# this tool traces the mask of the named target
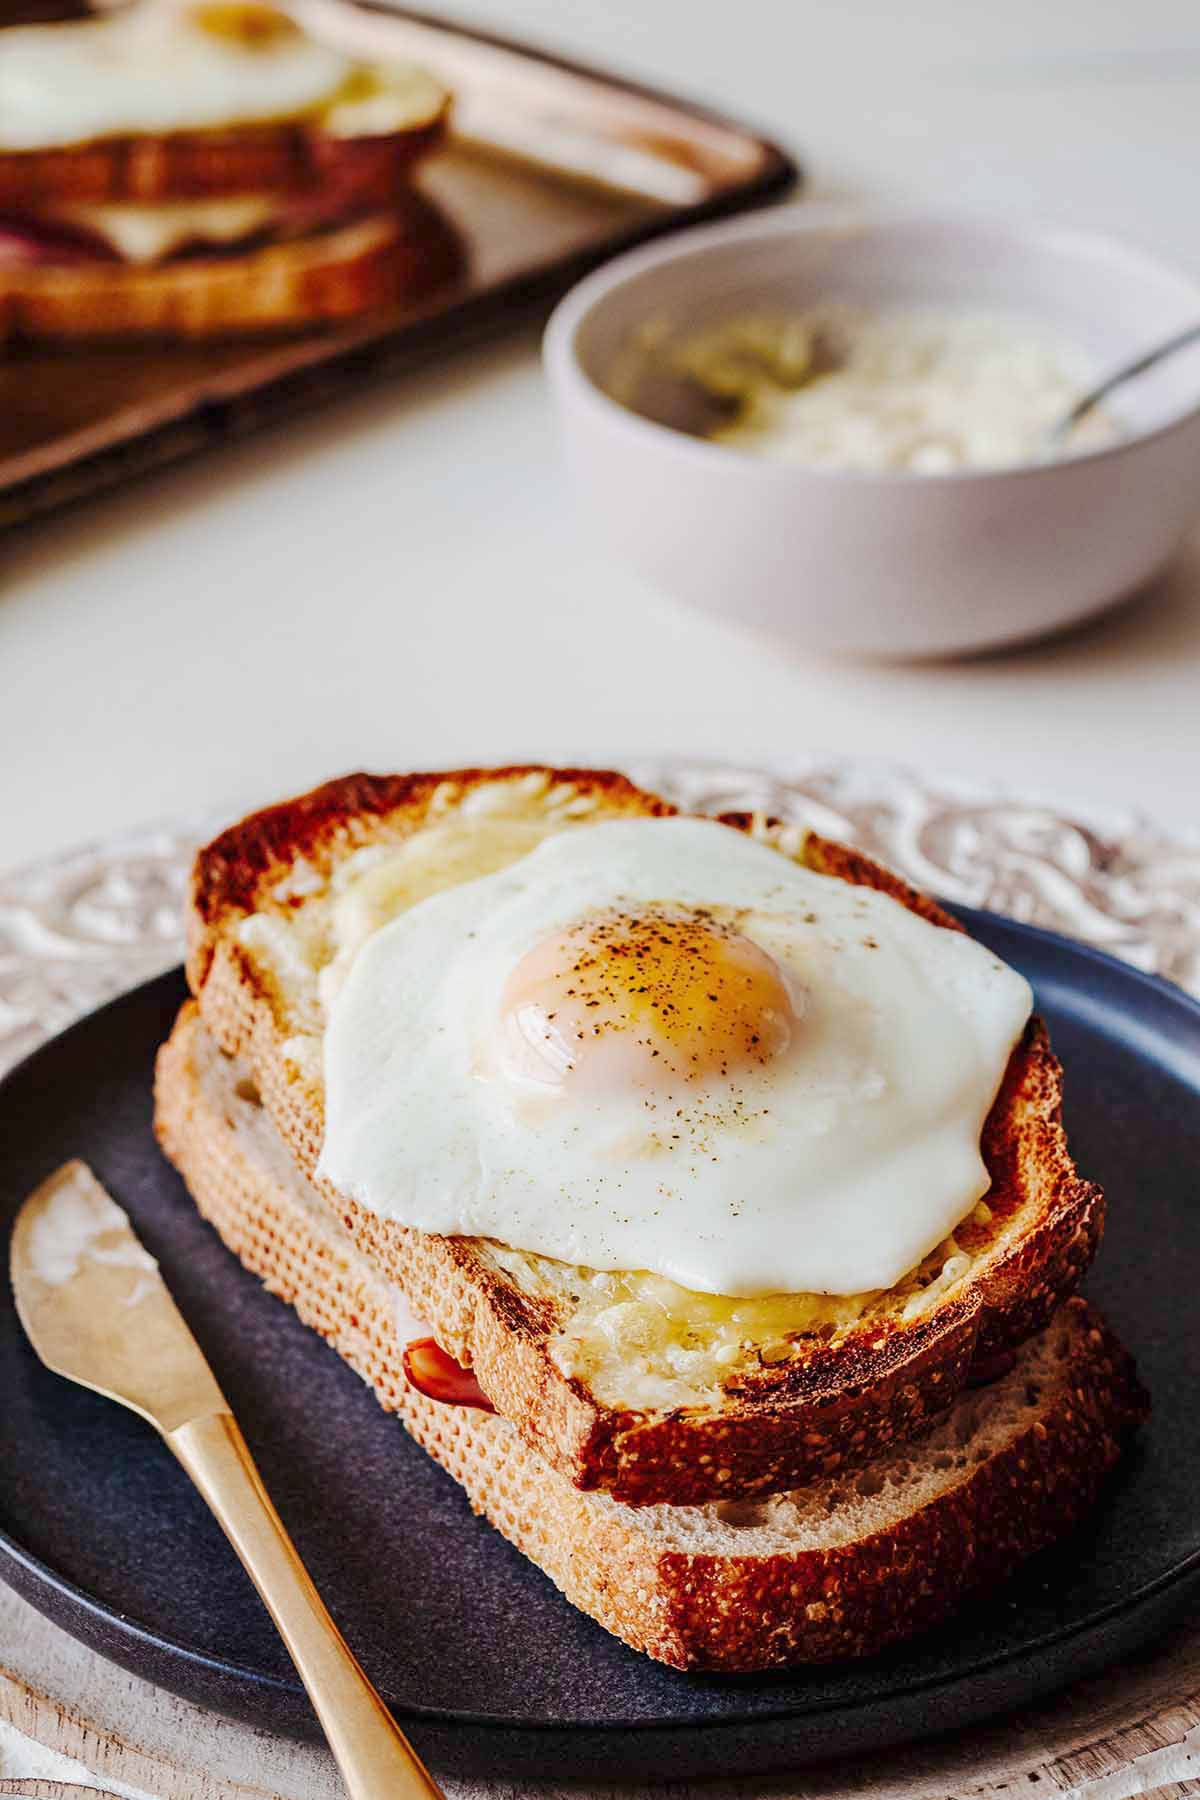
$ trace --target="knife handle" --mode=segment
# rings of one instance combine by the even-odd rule
[[[444,1800],[443,1793],[385,1707],[329,1615],[267,1493],[235,1418],[223,1412],[201,1417],[162,1435],[209,1505],[255,1585],[281,1635],[307,1691],[352,1800]]]

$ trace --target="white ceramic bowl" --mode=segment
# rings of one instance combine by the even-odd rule
[[[632,330],[661,317],[680,332],[757,308],[798,310],[834,296],[867,303],[950,303],[1033,315],[1088,351],[1102,371],[1200,318],[1200,284],[1129,246],[1074,231],[926,216],[865,217],[798,208],[694,231],[616,260],[582,282],[561,302],[548,327],[544,357],[564,423],[569,463],[610,543],[662,590],[707,612],[767,630],[809,650],[894,656],[946,654],[1002,645],[1062,628],[1135,591],[1164,565],[1200,512],[1200,346],[1173,359],[1125,390],[1115,406],[1131,434],[1100,452],[1004,471],[964,470],[943,474],[812,469],[702,440],[650,420],[609,398],[604,385]]]

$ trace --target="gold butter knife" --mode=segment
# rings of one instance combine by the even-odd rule
[[[284,1640],[319,1719],[352,1800],[428,1800],[443,1793],[389,1714],[328,1614],[262,1483],[243,1436],[198,1346],[176,1308],[155,1262],[134,1234],[127,1216],[82,1162],[72,1160],[55,1172],[25,1200],[15,1223],[11,1248],[11,1274],[18,1315],[38,1356],[50,1369],[133,1409],[154,1425],[202,1493],[257,1588]]]

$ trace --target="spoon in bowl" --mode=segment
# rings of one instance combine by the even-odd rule
[[[1080,423],[1116,390],[1166,359],[1200,340],[1200,324],[1194,324],[1172,336],[1119,368],[1093,387],[1054,424],[1047,433],[1047,442],[1053,446],[1062,446]]]

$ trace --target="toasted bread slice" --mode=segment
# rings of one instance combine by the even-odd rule
[[[743,1339],[696,1317],[684,1289],[647,1296],[633,1277],[615,1297],[624,1306],[621,1351],[610,1357],[591,1273],[479,1239],[436,1237],[384,1221],[314,1176],[323,1132],[321,971],[334,965],[348,875],[378,863],[371,881],[387,880],[397,849],[411,880],[407,900],[481,869],[461,856],[472,845],[493,868],[523,852],[537,836],[621,814],[664,815],[675,809],[611,772],[523,768],[400,777],[350,776],[243,821],[200,852],[195,866],[189,921],[189,978],[206,1023],[223,1050],[244,1058],[289,1151],[378,1273],[404,1290],[445,1351],[472,1371],[492,1401],[567,1479],[635,1504],[686,1503],[775,1491],[850,1467],[925,1428],[969,1381],[994,1372],[1073,1289],[1095,1250],[1102,1224],[1102,1196],[1070,1163],[1060,1119],[1061,1072],[1036,1018],[1015,1050],[984,1132],[982,1148],[993,1183],[986,1202],[898,1288],[841,1302],[795,1295]],[[728,819],[824,874],[881,888],[945,929],[959,929],[945,913],[858,854],[790,826],[740,817]],[[629,1324],[638,1307],[668,1321],[668,1341],[638,1348]]]
[[[533,1450],[509,1421],[475,1408],[442,1404],[410,1387],[403,1374],[395,1290],[358,1250],[318,1193],[301,1177],[259,1101],[249,1073],[219,1053],[189,1002],[158,1062],[155,1121],[163,1146],[182,1174],[200,1210],[240,1259],[348,1361],[416,1438],[462,1485],[471,1504],[545,1571],[571,1601],[633,1647],[680,1668],[743,1671],[873,1653],[951,1614],[969,1594],[994,1585],[1030,1554],[1062,1534],[1086,1512],[1147,1406],[1129,1358],[1084,1301],[1072,1300],[1018,1354],[1012,1370],[989,1387],[964,1394],[921,1444],[884,1452],[855,1475],[827,1477],[806,1490],[759,1500],[631,1509],[602,1494],[581,1492]]]
[[[151,203],[258,192],[294,192],[307,190],[338,165],[352,160],[359,169],[369,164],[374,178],[388,177],[394,185],[408,178],[417,162],[437,147],[445,137],[449,101],[444,97],[438,113],[406,129],[360,143],[327,137],[309,123],[286,123],[160,136],[124,136],[53,149],[0,153],[0,211],[18,209],[22,214],[49,203]]]
[[[413,194],[395,206],[345,224],[241,252],[198,256],[151,267],[96,260],[60,265],[0,266],[0,339],[58,342],[136,337],[163,340],[192,340],[297,330],[330,324],[422,295],[449,278],[459,265],[460,244],[433,208]]]

